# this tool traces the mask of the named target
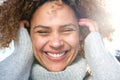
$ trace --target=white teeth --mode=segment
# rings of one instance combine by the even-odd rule
[[[66,53],[64,52],[62,53],[61,53],[57,54],[59,53],[55,54],[56,53],[52,54],[54,53],[47,53],[49,56],[57,58],[62,56]]]

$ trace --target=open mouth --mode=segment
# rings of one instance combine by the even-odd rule
[[[55,61],[59,61],[64,60],[67,55],[68,51],[65,51],[61,52],[55,52],[57,53],[51,52],[45,52],[46,56],[49,60]]]
[[[49,53],[48,51],[47,55],[52,57],[57,58],[65,55],[66,53],[67,52],[57,53]]]

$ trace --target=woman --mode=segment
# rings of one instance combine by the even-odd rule
[[[69,2],[68,4],[66,0],[63,0],[63,2],[53,1],[46,1],[41,4],[38,3],[35,7],[32,13],[29,22],[30,20],[30,34],[32,42],[33,48],[34,53],[36,60],[33,65],[31,73],[31,79],[34,80],[84,80],[86,76],[87,70],[87,64],[89,65],[92,72],[92,74],[87,80],[91,79],[92,80],[118,80],[120,79],[119,72],[120,74],[120,69],[119,65],[113,56],[106,51],[101,37],[98,31],[98,28],[95,22],[86,18],[82,18],[78,17],[75,10],[70,7]],[[82,41],[84,37],[84,44],[85,58],[82,57],[84,56],[80,56],[81,52],[79,52],[81,41],[82,43]],[[81,28],[85,28],[86,27],[89,29],[90,33],[86,37],[86,35],[82,38],[83,35],[80,34],[82,30]]]
[[[80,16],[77,20],[75,15],[73,10],[67,5],[64,3],[62,4],[61,2],[59,3],[50,2],[50,8],[49,7],[45,7],[44,5],[48,6],[48,2],[44,1],[44,0],[37,1],[37,0],[34,1],[30,0],[17,0],[19,1],[15,4],[19,3],[20,4],[15,6],[12,10],[15,8],[19,11],[19,17],[17,16],[14,18],[19,20],[17,21],[20,21],[21,17],[20,15],[22,15],[22,19],[25,19],[29,17],[29,12],[31,12],[31,9],[36,9],[35,12],[32,10],[34,12],[33,13],[30,19],[29,18],[31,28],[30,31],[31,38],[32,40],[34,53],[37,60],[34,62],[33,67],[31,72],[31,76],[30,76],[32,80],[38,80],[36,79],[43,80],[60,80],[64,79],[73,80],[83,80],[83,78],[85,78],[87,72],[86,68],[86,64],[88,63],[89,64],[92,71],[92,76],[88,78],[94,80],[119,80],[119,67],[113,57],[105,51],[99,33],[97,33],[97,29],[94,28],[94,25],[90,22],[94,22],[93,21],[86,19],[80,19],[78,23],[78,19],[82,16]],[[0,73],[0,80],[28,80],[29,73],[31,62],[32,62],[29,57],[27,52],[26,56],[28,62],[30,59],[30,62],[23,64],[27,61],[26,60],[23,56],[26,55],[24,53],[20,54],[22,55],[18,61],[14,55],[14,59],[9,58],[9,57],[5,59],[8,64],[7,63],[8,67],[12,62],[16,64],[15,66],[9,67],[9,69],[5,67],[5,64],[1,64],[0,63],[0,68],[2,66]],[[80,43],[82,39],[79,33],[79,29],[78,25],[82,26],[86,26],[90,28],[91,33],[86,37],[85,42],[85,52],[86,60],[80,56],[79,57],[78,51],[80,46],[77,44]],[[21,34],[21,35],[20,41],[24,41],[21,43],[23,44],[30,41],[29,40],[27,41],[25,35],[23,38],[22,35],[26,34],[28,33],[25,33]],[[23,46],[18,49],[20,49],[19,51],[24,50],[22,51],[26,53],[28,49],[23,49],[25,48],[23,47],[31,47],[29,46],[23,45]],[[43,4],[45,2],[47,2],[42,6],[42,10],[44,12],[40,14],[39,9],[39,5]],[[21,63],[22,61],[22,65],[18,65],[15,63],[17,62],[20,60]],[[17,68],[14,73],[15,74],[10,73],[17,67]],[[60,22],[64,23],[64,25],[60,26],[61,24]],[[71,22],[70,24],[65,25],[66,23]],[[64,15],[61,11],[65,12],[65,14]],[[22,27],[22,32],[23,30],[27,31],[23,28]],[[70,1],[64,0],[68,3]],[[108,62],[107,66],[104,65]],[[110,73],[107,76],[106,73]],[[13,4],[14,2],[16,0],[13,0]],[[68,16],[67,18],[63,16]],[[11,28],[9,28],[13,30],[15,29]],[[25,5],[25,4],[29,4],[30,5]],[[94,45],[99,44],[96,46]],[[83,0],[84,3],[85,0]],[[67,13],[70,12],[70,14]],[[35,26],[38,25],[40,26]],[[93,41],[94,38],[94,43]],[[28,42],[27,45],[29,44]],[[15,72],[18,71],[17,73]],[[86,62],[87,59],[87,63]]]

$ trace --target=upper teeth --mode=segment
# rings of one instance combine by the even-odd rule
[[[62,56],[66,53],[64,52],[60,53],[54,54],[56,53],[52,54],[54,53],[47,53],[49,56],[57,58]]]

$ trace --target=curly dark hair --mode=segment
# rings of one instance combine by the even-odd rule
[[[12,41],[10,40],[17,40],[17,34],[19,27],[19,23],[22,18],[28,14],[25,13],[28,13],[30,8],[31,8],[33,1],[34,0],[6,0],[8,1],[4,1],[3,4],[0,5],[0,47],[8,47],[10,42]]]
[[[0,47],[8,47],[10,42],[12,41],[10,40],[17,40],[17,34],[19,27],[19,22],[23,19],[30,20],[31,16],[31,15],[34,11],[37,6],[41,4],[41,5],[45,2],[49,0],[9,0],[5,1],[1,6],[0,4]],[[109,39],[110,34],[114,31],[110,22],[109,23],[110,18],[109,13],[106,12],[102,4],[100,3],[104,0],[61,0],[68,3],[67,4],[71,6],[74,10],[78,18],[88,18],[93,20],[97,22],[99,26],[98,25],[101,34],[102,34],[103,37],[108,37]]]

